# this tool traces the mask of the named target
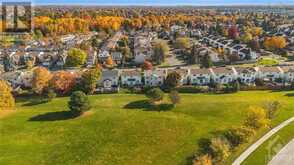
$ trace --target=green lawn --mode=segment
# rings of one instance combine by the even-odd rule
[[[6,115],[2,119],[0,114],[0,164],[91,164],[114,165],[118,164],[123,165],[142,165],[153,164],[157,165],[186,164],[189,158],[197,148],[197,141],[199,138],[212,136],[215,131],[232,126],[241,124],[246,108],[251,105],[262,105],[265,101],[274,100],[280,100],[284,105],[279,115],[273,123],[276,124],[294,115],[294,98],[289,97],[293,95],[282,92],[277,92],[259,91],[257,92],[240,92],[236,94],[212,95],[214,94],[183,94],[181,103],[174,109],[168,111],[169,105],[167,104],[162,107],[167,111],[158,111],[151,109],[144,104],[146,99],[144,95],[124,94],[94,95],[90,97],[93,106],[91,113],[77,118],[70,118],[67,114],[67,97],[61,98],[57,98],[53,101],[48,103],[36,103],[37,98],[18,99],[17,108],[16,112]],[[238,154],[233,154],[231,160]]]
[[[263,144],[251,155],[244,161],[243,165],[253,165],[251,164],[265,165],[281,150],[284,146],[294,138],[294,123],[291,123],[291,124],[287,126],[278,132],[277,134],[273,136]]]
[[[279,64],[279,61],[275,59],[271,58],[262,58],[259,60],[258,61],[257,63],[258,65],[271,66]]]

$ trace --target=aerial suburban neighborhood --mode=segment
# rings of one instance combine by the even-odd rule
[[[292,165],[294,160],[294,24],[294,4],[288,1],[283,4],[268,5],[263,4],[230,5],[224,0],[223,5],[203,5],[199,4],[187,5],[171,1],[171,4],[151,5],[140,2],[129,5],[95,5],[79,2],[83,5],[50,1],[46,4],[37,0],[36,4],[7,1],[1,4],[0,23],[0,164],[61,164],[110,165],[114,164],[143,165],[224,165],[228,164],[239,165]]]

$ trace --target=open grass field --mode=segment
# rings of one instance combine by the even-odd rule
[[[182,101],[176,108],[172,109],[166,100],[162,107],[163,111],[158,111],[147,106],[145,95],[125,94],[95,95],[90,97],[93,108],[86,115],[76,118],[71,118],[68,114],[67,102],[69,97],[57,98],[47,103],[38,102],[38,98],[22,98],[17,100],[17,110],[12,114],[3,113],[4,115],[0,120],[0,164],[68,164],[72,164],[131,165],[154,165],[185,165],[197,147],[197,139],[212,136],[215,131],[236,125],[240,125],[245,115],[245,110],[251,105],[263,105],[266,101],[277,100],[282,101],[283,107],[278,116],[272,123],[276,124],[294,115],[294,98],[291,92],[282,92],[256,91],[254,92],[241,92],[234,94],[215,95],[211,94],[182,94]],[[233,154],[232,159],[237,155]]]

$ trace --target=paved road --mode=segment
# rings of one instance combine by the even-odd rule
[[[288,143],[283,149],[279,151],[277,155],[273,157],[273,158],[269,163],[268,165],[293,165],[294,163],[294,139]]]
[[[279,131],[281,129],[288,125],[292,122],[294,122],[294,117],[291,118],[285,121],[271,130],[261,138],[244,151],[232,164],[233,165],[239,165],[253,152],[261,145],[273,135]],[[283,164],[278,164],[281,165],[285,165]],[[293,165],[293,163],[291,164]]]

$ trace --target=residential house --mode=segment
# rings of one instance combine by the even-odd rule
[[[123,70],[121,73],[121,85],[124,86],[130,87],[141,86],[142,84],[142,76],[140,71],[138,70]]]
[[[111,53],[112,59],[115,63],[119,65],[120,64],[122,64],[123,58],[123,56],[121,52],[115,51],[117,52],[113,52]]]
[[[211,80],[212,70],[210,69],[190,69],[190,84],[195,85],[207,85],[209,84]]]
[[[7,81],[11,86],[13,89],[22,88],[31,88],[32,86],[33,72],[31,71],[16,71],[12,72],[6,72],[0,75],[0,79]]]
[[[145,33],[140,33],[136,36],[134,38],[134,55],[135,59],[134,60],[136,64],[141,64],[147,59],[151,59],[152,57],[153,52],[152,45],[152,41],[157,37],[154,33],[150,32],[143,32]]]
[[[104,43],[99,52],[98,57],[100,62],[104,63],[110,55],[112,50],[116,49],[117,43],[121,37],[123,32],[119,31],[117,32],[109,39]]]
[[[148,70],[144,71],[144,82],[146,86],[160,86],[164,84],[164,80],[165,80],[167,74],[166,70],[162,69],[160,69],[155,70]]]
[[[105,91],[114,92],[118,92],[119,88],[119,71],[117,70],[103,70],[102,73],[102,75],[100,79],[97,83],[97,86],[96,91],[99,92],[107,92]]]
[[[294,82],[294,66],[284,66],[280,67],[282,69],[283,73],[283,79],[285,83],[292,84],[290,83]]]
[[[238,76],[237,77],[239,81],[243,84],[251,85],[255,84],[255,80],[257,75],[257,69],[252,67],[235,67],[235,69],[237,73]]]
[[[212,71],[212,78],[215,83],[225,84],[230,83],[236,80],[237,78],[237,74],[235,69],[231,67],[221,67],[217,68],[213,68]]]
[[[273,82],[282,83],[283,75],[283,71],[280,67],[274,66],[272,67],[259,67],[258,70],[258,76],[256,76],[266,82]]]

